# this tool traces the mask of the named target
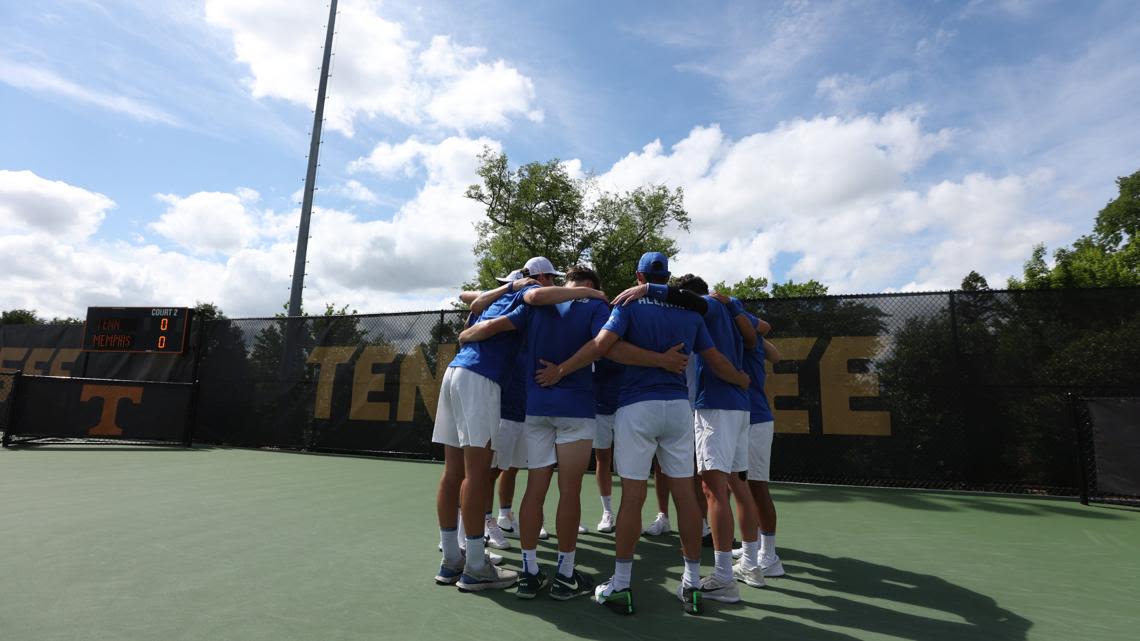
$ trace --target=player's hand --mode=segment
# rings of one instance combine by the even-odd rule
[[[532,278],[525,278],[508,283],[509,291],[511,294],[519,291],[526,287],[533,285],[541,285],[538,281]]]
[[[737,386],[747,391],[750,386],[750,378],[748,374],[741,370],[737,370]]]
[[[683,373],[688,365],[689,355],[680,351],[684,348],[684,343],[679,343],[666,351],[660,353],[660,361],[659,368],[664,369],[672,373]]]
[[[613,306],[627,305],[645,296],[649,290],[648,284],[643,284],[626,289],[613,299]]]
[[[719,302],[725,305],[730,305],[730,298],[726,295],[719,292],[714,291],[710,293],[710,296]]]
[[[541,366],[536,371],[535,380],[543,387],[550,387],[557,384],[561,380],[562,375],[558,364],[552,363],[543,359],[539,359]]]

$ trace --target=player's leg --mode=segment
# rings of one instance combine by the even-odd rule
[[[764,587],[765,583],[759,565],[759,546],[758,537],[759,525],[757,508],[752,491],[747,481],[735,473],[728,476],[730,492],[734,498],[740,526],[743,553],[740,560],[732,566],[735,579],[753,587]]]
[[[513,502],[519,467],[511,467],[502,471],[499,478],[498,488],[499,510],[497,524],[507,537],[517,538],[519,534],[517,521],[513,509]]]
[[[595,431],[595,420],[591,418],[559,418],[557,436],[558,481],[559,497],[556,521],[558,536],[558,562],[551,590],[551,597],[560,600],[593,593],[594,581],[592,577],[575,569],[576,547],[581,519],[581,487],[583,477],[589,465]]]
[[[667,414],[667,425],[659,440],[657,455],[661,477],[668,479],[670,492],[673,496],[676,509],[677,524],[681,542],[684,571],[677,593],[687,613],[696,614],[701,612],[703,595],[700,582],[702,516],[697,501],[697,494],[694,483],[694,444],[691,414],[687,400],[665,402]]]
[[[614,531],[615,519],[612,503],[612,490],[613,482],[612,475],[614,414],[605,415],[599,414],[596,418],[596,432],[593,444],[596,463],[595,476],[602,508],[602,515],[597,526],[598,533],[610,533]]]
[[[708,506],[708,520],[712,535],[714,551],[714,573],[706,579],[702,585],[706,598],[729,602],[739,601],[739,591],[732,573],[732,543],[734,528],[734,520],[729,498],[729,475],[732,471],[741,428],[736,425],[737,413],[726,410],[699,409],[695,413],[696,450],[697,466],[702,479],[704,492]],[[745,417],[747,412],[738,412]]]
[[[749,483],[758,513],[760,548],[759,552],[760,560],[759,564],[764,576],[772,577],[782,576],[785,572],[776,551],[775,544],[777,521],[776,510],[768,486],[770,471],[771,450],[774,433],[774,422],[764,422],[750,425],[749,466]]]
[[[655,457],[654,462],[654,484],[657,507],[657,513],[653,521],[643,530],[644,535],[657,536],[671,533],[673,529],[669,517],[669,493],[670,479],[661,471],[659,462]]]
[[[516,596],[525,599],[532,599],[548,582],[548,577],[540,568],[537,561],[537,545],[544,520],[543,507],[553,474],[553,467],[556,460],[555,429],[548,417],[537,417],[527,416],[524,432],[529,466],[526,485],[519,510],[520,540],[523,568]]]
[[[440,529],[440,550],[444,553],[440,568],[435,578],[436,582],[442,585],[450,585],[458,581],[463,569],[463,557],[459,547],[457,525],[461,488],[465,472],[464,461],[460,444],[456,414],[453,409],[452,391],[455,368],[448,368],[443,377],[432,438],[433,442],[443,444],[445,452],[445,462],[437,490],[437,517]]]

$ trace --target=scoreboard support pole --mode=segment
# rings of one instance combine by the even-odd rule
[[[17,416],[16,408],[17,394],[22,374],[22,370],[18,370],[13,374],[12,384],[9,393],[9,400],[5,420],[5,428],[1,444],[5,448],[11,448],[11,435],[15,420]]]

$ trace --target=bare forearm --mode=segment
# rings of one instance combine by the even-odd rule
[[[591,364],[600,357],[598,348],[594,340],[587,341],[570,359],[558,365],[559,376],[564,377],[578,370]]]
[[[592,289],[579,287],[566,287],[553,286],[533,289],[524,294],[524,299],[527,304],[536,306],[553,305],[581,298],[596,297],[601,292]]]
[[[634,345],[625,341],[619,341],[612,347],[607,355],[609,359],[620,364],[653,368],[659,367],[660,359],[660,354]]]
[[[495,301],[510,290],[511,283],[507,283],[497,288],[483,292],[470,303],[472,313],[479,314]]]

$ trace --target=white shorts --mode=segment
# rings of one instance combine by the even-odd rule
[[[594,418],[526,416],[525,433],[528,469],[536,469],[554,465],[557,460],[556,445],[570,443],[585,440],[592,441],[596,430]]]
[[[607,449],[614,445],[614,436],[615,414],[598,414],[596,417],[596,429],[593,442],[594,449]]]
[[[499,427],[500,401],[500,387],[498,383],[482,375],[461,367],[448,367],[441,384],[432,438],[433,442],[455,447],[488,447]]]
[[[742,472],[748,470],[749,450],[749,426],[750,414],[748,410],[697,409],[694,413],[694,424],[697,465],[698,472],[715,470],[727,473]]]
[[[647,480],[651,471],[652,459],[656,455],[663,474],[676,478],[692,477],[694,473],[694,441],[692,427],[692,411],[687,399],[669,400],[648,400],[620,407],[615,415],[614,436],[614,467],[620,477],[633,480]]]
[[[761,422],[749,425],[749,444],[748,448],[749,458],[747,477],[748,481],[769,481],[771,454],[774,432],[774,421]]]
[[[524,438],[525,423],[501,418],[498,431],[492,441],[492,448],[494,452],[492,467],[503,471],[513,468],[527,468],[527,450]]]

